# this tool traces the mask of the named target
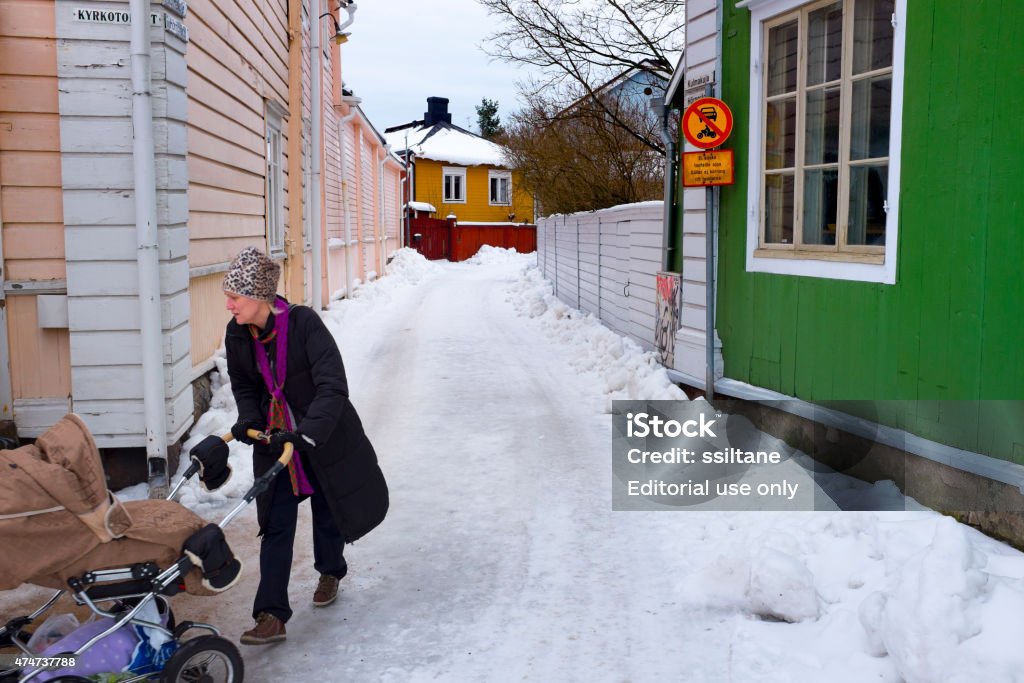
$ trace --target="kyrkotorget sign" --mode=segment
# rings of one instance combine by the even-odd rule
[[[131,22],[131,13],[126,10],[99,9],[80,7],[72,8],[72,20],[76,22],[128,26]],[[185,42],[189,42],[189,34],[187,28],[182,20],[168,13],[150,12],[150,26],[163,26],[165,30]],[[187,4],[182,0],[165,0],[164,6],[180,17],[184,17],[187,10]]]

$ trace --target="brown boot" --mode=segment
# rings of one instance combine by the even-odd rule
[[[240,643],[248,645],[259,645],[272,643],[286,640],[286,630],[285,625],[281,620],[269,613],[265,612],[261,612],[257,617],[255,627],[243,633],[240,639]]]
[[[329,575],[321,574],[317,587],[314,593],[313,604],[316,607],[323,607],[331,604],[337,599],[339,579]]]

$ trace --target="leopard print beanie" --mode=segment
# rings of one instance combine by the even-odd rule
[[[241,251],[234,260],[225,276],[222,287],[224,291],[244,296],[252,299],[271,302],[275,300],[278,281],[281,269],[279,264],[270,259],[265,253],[254,247],[247,247]]]

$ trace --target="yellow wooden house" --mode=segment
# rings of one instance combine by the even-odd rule
[[[451,123],[447,98],[429,97],[423,119],[385,129],[385,137],[392,150],[404,159],[409,154],[411,199],[434,207],[433,217],[443,219],[454,215],[459,225],[509,225],[532,224],[534,220],[534,198],[524,188],[520,174],[507,168],[503,147]]]

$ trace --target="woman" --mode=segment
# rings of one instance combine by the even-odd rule
[[[299,502],[309,497],[311,503],[315,570],[322,574],[312,600],[315,607],[329,606],[336,599],[339,580],[348,572],[342,545],[356,540],[381,523],[388,509],[388,491],[373,448],[348,397],[348,386],[339,349],[317,313],[306,306],[292,305],[275,294],[281,267],[253,246],[240,251],[222,282],[232,319],[227,325],[225,341],[229,377],[240,417],[231,430],[237,440],[253,445],[254,476],[267,472],[288,442],[294,445],[296,454],[286,473],[282,472],[256,501],[260,536],[260,580],[252,611],[257,624],[240,637],[243,644],[263,644],[286,639],[285,624],[293,614],[287,598]],[[246,434],[250,428],[272,433],[269,444],[255,442]]]

